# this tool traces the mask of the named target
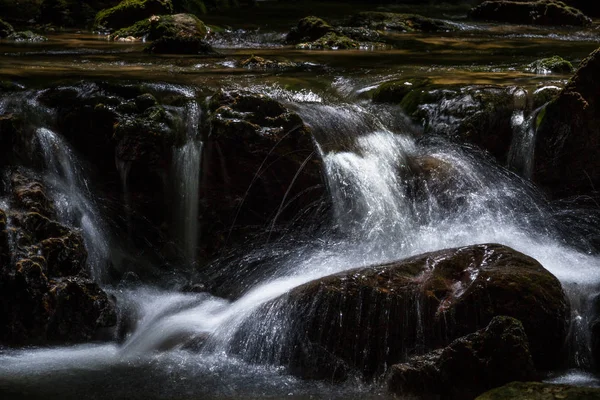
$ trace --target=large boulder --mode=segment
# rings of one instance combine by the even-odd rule
[[[136,22],[134,25],[120,29],[112,34],[111,38],[117,40],[121,38],[133,37],[153,41],[165,37],[174,37],[178,36],[185,37],[196,37],[200,39],[205,39],[208,29],[204,23],[195,16],[191,14],[176,14],[174,15],[167,15],[155,16]]]
[[[402,396],[417,396],[421,398],[428,398],[463,399],[468,400],[490,389],[515,381],[528,381],[536,378],[536,373],[530,353],[528,339],[520,321],[509,317],[498,316],[494,318],[486,328],[458,339],[446,347],[421,356],[416,356],[401,364],[393,365],[388,372],[386,378],[387,387],[390,392]]]
[[[483,20],[522,24],[549,25],[564,25],[585,26],[591,24],[591,19],[577,9],[569,6],[561,1],[551,0],[521,1],[494,0],[492,1],[486,1],[477,6],[470,11],[469,16],[475,20]]]
[[[540,400],[554,400],[558,399],[569,400],[600,400],[600,389],[593,387],[586,387],[565,385],[531,382],[514,382],[504,386],[490,391],[479,396],[476,400],[502,400],[517,399]]]
[[[536,121],[537,127],[533,180],[554,197],[560,197],[591,193],[600,187],[600,159],[598,151],[600,147],[600,102],[598,98],[600,87],[600,48],[582,62],[579,68],[563,90],[540,113]]]
[[[114,7],[102,10],[97,13],[95,20],[95,26],[110,29],[120,29],[132,25],[138,21],[148,18],[154,15],[165,15],[173,13],[173,6],[171,0],[124,0]]]
[[[96,338],[100,331],[116,325],[116,316],[114,306],[104,291],[89,279],[86,267],[87,254],[81,233],[56,221],[56,213],[43,185],[24,173],[14,172],[11,177],[10,188],[10,202],[7,210],[0,210],[0,307],[3,311],[0,315],[0,344],[11,345],[81,342]]]
[[[291,373],[307,378],[342,379],[353,370],[370,379],[384,372],[388,366],[405,361],[409,357],[448,345],[455,339],[486,327],[495,316],[504,315],[521,320],[530,343],[530,350],[537,368],[544,370],[559,367],[564,355],[562,351],[569,328],[570,310],[568,301],[559,281],[535,260],[510,248],[496,244],[484,244],[433,252],[385,265],[353,270],[326,277],[303,285],[262,307],[247,323],[255,326],[240,331],[236,345],[256,350],[250,357],[272,357],[278,362],[288,365]],[[243,332],[268,332],[280,318],[284,318],[270,334],[275,339],[246,337]]]
[[[292,28],[286,37],[287,43],[296,44],[303,42],[312,41],[316,40],[333,31],[333,27],[328,23],[322,19],[314,16],[310,16],[302,19],[298,22],[297,26]]]

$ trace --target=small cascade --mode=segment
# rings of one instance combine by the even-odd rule
[[[195,261],[198,236],[198,217],[200,173],[203,142],[200,137],[199,126],[201,115],[201,108],[195,100],[190,100],[186,106],[185,115],[186,140],[183,146],[175,150],[174,159],[174,167],[176,179],[177,209],[177,225],[179,229],[178,236],[182,244],[184,257],[187,263],[192,265]]]
[[[106,264],[110,256],[108,237],[90,191],[83,167],[70,147],[62,138],[52,131],[46,128],[39,128],[36,132],[36,136],[47,170],[45,179],[46,183],[53,191],[54,199],[59,218],[63,223],[80,228],[83,234],[88,254],[88,263],[92,277],[98,282],[104,281]]]
[[[543,110],[545,106],[543,106],[534,111],[530,116],[526,117],[523,111],[515,111],[511,121],[513,132],[513,139],[508,156],[507,164],[510,169],[516,172],[521,176],[527,179],[531,179],[533,172],[536,133],[537,127],[537,120],[539,113]]]

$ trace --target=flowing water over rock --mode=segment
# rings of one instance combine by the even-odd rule
[[[385,64],[405,58],[405,52],[364,53],[359,57],[342,52],[336,56],[279,49],[282,34],[237,31],[218,35],[212,44],[230,50],[222,60],[149,59],[117,44],[107,52],[74,51],[78,58],[64,67],[74,76],[83,71],[91,78],[103,78],[119,70],[124,78],[149,79],[138,94],[135,84],[118,88],[136,95],[152,93],[166,104],[159,125],[180,124],[167,157],[164,152],[150,163],[160,177],[155,188],[168,188],[166,218],[156,230],[170,233],[169,244],[175,243],[177,255],[160,265],[168,279],[156,285],[124,273],[111,280],[111,261],[118,265],[119,231],[103,218],[102,199],[95,197],[88,167],[54,126],[54,112],[37,102],[35,90],[11,93],[0,101],[0,114],[16,112],[32,117],[33,134],[43,157],[43,173],[62,223],[81,229],[85,239],[91,273],[117,301],[120,321],[115,340],[105,344],[19,350],[0,348],[0,391],[17,398],[23,394],[53,398],[283,398],[383,398],[378,385],[352,377],[344,383],[303,381],[290,375],[285,365],[285,336],[294,318],[277,298],[306,283],[342,271],[394,261],[436,250],[485,243],[501,243],[533,257],[560,280],[572,303],[573,317],[569,367],[579,369],[555,381],[590,381],[578,372],[592,368],[589,325],[593,315],[593,298],[600,284],[600,262],[587,235],[575,236],[556,210],[530,182],[537,111],[528,116],[520,111],[513,115],[514,138],[508,163],[521,177],[499,165],[486,154],[433,133],[425,135],[397,106],[374,105],[364,98],[377,83],[406,73]],[[249,236],[248,245],[202,266],[199,245],[205,238],[202,181],[207,174],[204,145],[210,133],[204,119],[209,111],[198,87],[213,89],[224,85],[223,73],[236,78],[229,85],[273,98],[298,114],[314,135],[315,156],[319,157],[328,198],[320,203],[317,217],[301,214],[311,229],[295,231],[277,238],[272,234],[294,181],[281,183],[285,193],[263,235]],[[286,74],[252,73],[238,66],[245,50],[260,47],[277,56],[297,57],[299,63],[328,64],[316,78],[304,70]],[[115,165],[116,197],[123,199],[129,242],[147,239],[135,237],[133,204],[140,188],[132,189],[141,170],[125,150]],[[453,68],[405,66],[417,76],[430,74],[439,81],[474,80],[510,81],[522,73],[489,70],[485,80],[478,71],[459,72]],[[417,61],[430,48],[434,59],[453,47],[456,37],[448,37],[449,44],[433,36],[410,36]],[[50,45],[39,46],[44,56],[33,55],[35,48],[23,50],[39,66],[46,65],[46,57],[57,57]],[[0,65],[0,72],[7,75],[25,60],[17,57]],[[477,37],[469,46],[487,50],[494,38]],[[120,52],[122,66],[113,65],[114,52]],[[143,251],[126,256],[145,262]],[[102,93],[102,105],[118,95]],[[231,112],[234,123],[242,121],[245,115]],[[154,116],[135,109],[135,118]],[[497,57],[488,51],[482,64]],[[473,48],[458,51],[467,59]],[[147,65],[149,77],[138,71]],[[553,46],[542,39],[540,48]],[[88,47],[102,47],[90,39]],[[300,165],[297,177],[310,158]],[[347,68],[349,59],[357,70]],[[260,308],[269,303],[267,314]],[[510,55],[512,42],[504,50]]]

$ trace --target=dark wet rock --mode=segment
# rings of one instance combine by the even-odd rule
[[[554,400],[558,399],[571,400],[596,400],[600,399],[600,388],[552,384],[533,382],[514,382],[502,387],[492,390],[477,397],[477,400],[508,400],[517,399],[540,400]]]
[[[362,27],[336,27],[334,30],[335,33],[341,36],[345,36],[351,39],[361,42],[382,42],[382,36],[379,32],[375,30]]]
[[[557,83],[553,84],[543,85],[534,90],[532,95],[533,99],[533,109],[536,109],[544,105],[558,96],[562,89],[564,85],[561,83]]]
[[[423,126],[425,134],[441,135],[460,143],[471,143],[487,151],[501,163],[506,163],[513,135],[512,116],[517,111],[527,112],[530,108],[527,91],[519,87],[487,86],[476,85],[472,86],[444,85],[433,84],[426,79],[414,79],[394,81],[382,84],[373,94],[373,101],[398,103],[410,117]]]
[[[66,27],[81,26],[81,27],[90,25],[98,11],[107,8],[112,7],[118,4],[120,0],[42,0],[39,9],[39,16],[38,21],[45,24],[50,24],[56,26]]]
[[[509,1],[502,0],[498,1],[486,1],[472,9],[468,15],[475,20],[483,20],[522,24],[549,25],[564,25],[585,26],[591,24],[591,19],[584,14],[579,10],[569,6],[560,1],[550,0],[526,1]]]
[[[438,398],[442,396],[446,399],[472,399],[487,390],[515,381],[527,381],[536,379],[536,373],[529,349],[528,338],[520,321],[509,317],[499,316],[493,318],[486,328],[455,340],[446,347],[423,355],[410,358],[407,362],[391,366],[386,376],[387,390],[400,396],[416,396],[420,398]]]
[[[162,259],[166,244],[171,213],[172,188],[167,178],[171,168],[174,148],[183,144],[185,132],[181,127],[182,122],[176,108],[189,101],[180,94],[175,93],[161,96],[137,84],[99,82],[67,87],[48,88],[37,98],[42,104],[53,109],[56,115],[55,128],[84,159],[94,166],[91,179],[102,194],[106,210],[105,217],[121,232],[127,232],[137,248],[145,249],[144,254]],[[148,264],[163,262],[156,260],[144,260]]]
[[[314,16],[310,16],[302,19],[298,22],[297,26],[291,29],[286,38],[286,41],[291,44],[297,44],[303,42],[315,41],[333,30],[333,27],[323,20]]]
[[[361,44],[355,40],[349,38],[349,37],[340,35],[334,32],[329,32],[323,36],[318,39],[311,42],[301,43],[297,44],[295,48],[301,49],[316,50],[314,49],[323,50],[332,50],[355,49],[360,49]]]
[[[568,73],[572,73],[574,69],[572,65],[569,61],[565,60],[561,57],[557,56],[553,56],[553,57],[541,59],[534,62],[529,65],[528,68],[531,72],[538,74],[563,73],[564,74]]]
[[[95,26],[111,29],[118,29],[133,25],[137,22],[155,15],[167,15],[173,13],[173,6],[171,0],[124,0],[114,7],[102,10],[96,15],[95,22]]]
[[[5,38],[10,35],[14,33],[14,29],[13,29],[12,25],[0,19],[0,38]]]
[[[27,42],[31,43],[42,42],[49,40],[47,38],[41,35],[34,33],[31,31],[22,31],[13,33],[6,37],[7,40],[18,42]]]
[[[43,185],[25,173],[15,171],[11,177],[11,199],[9,209],[0,212],[0,308],[5,311],[0,314],[0,343],[7,345],[42,344],[55,342],[66,343],[80,342],[92,339],[100,329],[115,326],[114,306],[97,284],[88,279],[86,269],[87,254],[81,233],[54,220],[55,212],[49,200]]]
[[[320,161],[313,143],[310,131],[297,114],[289,110],[277,101],[261,94],[242,91],[222,91],[211,98],[209,109],[210,136],[206,139],[202,170],[207,172],[205,184],[206,192],[202,195],[206,202],[201,203],[203,226],[211,235],[204,238],[212,243],[213,251],[220,248],[229,235],[229,229],[234,228],[230,241],[242,239],[245,234],[261,231],[267,226],[277,227],[290,221],[296,215],[323,195]],[[245,227],[251,230],[243,233]]]
[[[352,26],[364,27],[377,30],[383,30],[407,32],[445,32],[457,30],[455,26],[447,22],[414,14],[405,14],[385,12],[362,12],[357,14],[350,19],[349,25]]]
[[[197,37],[174,36],[176,37],[167,36],[156,40],[145,48],[145,52],[156,54],[188,54],[195,55],[199,54],[206,55],[214,55],[216,53],[208,43]]]
[[[116,326],[116,314],[114,308],[107,296],[96,283],[89,280],[76,277],[70,277],[50,282],[51,286],[47,301],[49,307],[52,311],[49,317],[46,336],[49,342],[70,343],[88,341],[95,338],[101,328]]]
[[[241,61],[240,66],[244,68],[253,69],[277,70],[284,69],[297,68],[302,66],[296,63],[289,61],[283,61],[266,59],[258,56],[253,55],[245,60]]]
[[[200,39],[204,39],[208,31],[206,25],[194,15],[188,14],[177,14],[173,15],[167,15],[153,16],[137,22],[134,25],[124,28],[118,30],[111,35],[112,40],[127,37],[144,38],[150,41],[157,40],[164,37],[196,37]]]
[[[22,158],[26,158],[30,148],[27,145],[27,139],[25,133],[25,122],[21,116],[14,114],[5,114],[0,116],[0,165],[9,164]]]
[[[600,66],[600,49],[595,51],[584,61],[563,90],[539,114],[536,123],[538,128],[537,132],[535,152],[533,180],[554,197],[560,197],[591,193],[600,187],[600,159],[598,152],[600,145],[600,103],[598,99],[600,84],[598,73]]]
[[[447,345],[456,339],[486,327],[495,316],[506,315],[520,320],[529,339],[531,355],[538,369],[546,370],[558,367],[564,357],[562,352],[569,326],[570,311],[568,301],[559,281],[532,258],[502,245],[485,244],[428,253],[385,265],[357,269],[323,278],[303,285],[262,307],[252,319],[253,329],[262,329],[261,321],[268,321],[271,327],[274,319],[286,316],[287,327],[278,331],[272,347],[264,337],[259,344],[252,342],[253,338],[239,338],[240,346],[257,346],[261,356],[275,353],[279,362],[289,365],[291,373],[304,377],[326,379],[343,377],[354,369],[366,377],[375,377],[384,372],[387,366],[405,361],[411,356],[421,354]]]

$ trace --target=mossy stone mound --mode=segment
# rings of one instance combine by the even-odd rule
[[[173,14],[173,6],[171,0],[124,0],[114,7],[99,11],[96,16],[94,26],[110,29],[118,29],[130,26],[143,19],[156,15]]]
[[[494,0],[484,2],[472,9],[469,14],[472,19],[477,20],[493,21],[518,24],[549,25],[561,26],[563,25],[586,26],[591,24],[591,19],[577,9],[569,6],[561,1],[549,0],[527,1],[516,1]]]

